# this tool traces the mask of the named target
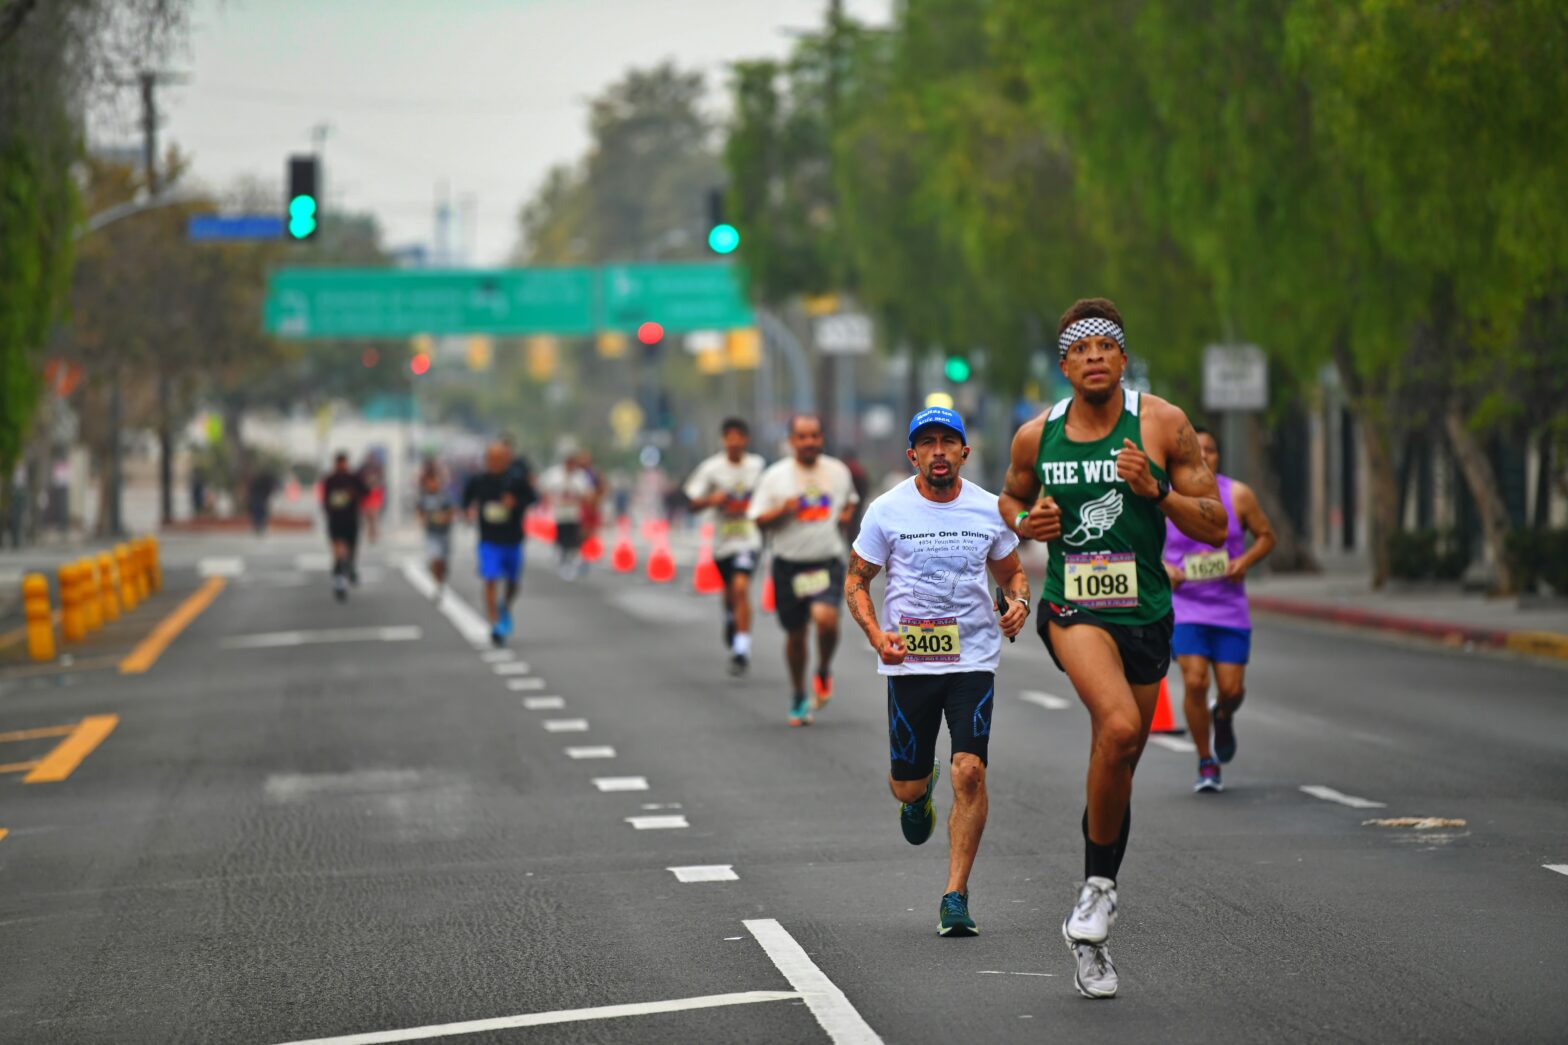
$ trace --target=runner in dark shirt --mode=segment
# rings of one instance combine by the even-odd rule
[[[524,465],[522,471],[517,470],[508,447],[501,441],[487,447],[485,458],[486,471],[473,476],[465,486],[462,502],[467,518],[478,523],[479,537],[478,552],[479,574],[484,583],[487,615],[492,625],[491,638],[494,645],[501,646],[512,630],[511,605],[515,598],[523,565],[523,513],[536,498]],[[505,582],[504,594],[497,599],[497,584]]]
[[[326,515],[328,536],[333,558],[333,588],[338,601],[346,601],[349,581],[357,582],[357,568],[355,562],[362,506],[367,491],[361,477],[348,469],[348,454],[339,451],[335,456],[333,470],[322,482],[320,499]]]

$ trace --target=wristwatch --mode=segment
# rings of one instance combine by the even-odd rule
[[[1156,504],[1161,502],[1168,496],[1171,491],[1171,487],[1169,482],[1165,480],[1157,480],[1157,496],[1151,500]]]

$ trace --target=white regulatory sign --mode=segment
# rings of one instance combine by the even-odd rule
[[[873,346],[873,326],[870,317],[859,313],[841,313],[817,318],[815,322],[815,339],[820,351],[827,354],[862,354],[870,352]]]
[[[1261,349],[1254,345],[1209,345],[1203,351],[1203,405],[1206,410],[1218,411],[1231,410],[1254,411],[1266,409],[1267,403],[1267,360]]]

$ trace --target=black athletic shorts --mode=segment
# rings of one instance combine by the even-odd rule
[[[1049,624],[1053,622],[1064,627],[1084,625],[1100,628],[1111,635],[1119,650],[1123,665],[1124,676],[1130,684],[1143,685],[1157,683],[1166,677],[1171,659],[1171,641],[1174,625],[1173,613],[1149,625],[1125,625],[1106,621],[1081,608],[1057,605],[1042,598],[1037,624],[1037,630],[1058,668],[1066,672],[1050,641]]]
[[[947,721],[952,755],[964,752],[975,754],[985,766],[988,762],[988,747],[994,698],[994,676],[992,672],[974,671],[948,674],[887,676],[891,777],[896,780],[919,780],[931,775],[937,739],[944,713]]]
[[[357,543],[359,525],[357,520],[346,522],[328,519],[328,539],[333,542],[345,542],[352,550]]]
[[[725,587],[729,587],[735,575],[740,574],[745,574],[749,576],[754,572],[757,558],[757,552],[748,550],[720,558],[716,558],[715,562]]]
[[[556,528],[556,543],[559,550],[564,553],[576,552],[582,544],[583,536],[583,528],[580,522],[558,522]]]
[[[816,603],[837,607],[842,600],[845,577],[845,563],[839,559],[803,562],[786,560],[775,557],[772,564],[772,575],[775,586],[775,598],[779,622],[786,631],[794,631],[805,625],[809,619],[811,604]]]

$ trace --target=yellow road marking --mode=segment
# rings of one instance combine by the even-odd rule
[[[11,773],[20,772],[33,769],[38,765],[37,761],[24,762],[7,764],[0,765],[0,773]]]
[[[116,714],[88,716],[81,720],[70,735],[39,761],[36,766],[22,781],[27,784],[62,781],[69,777],[85,758],[113,731],[119,720]]]
[[[8,835],[9,831],[8,829],[0,828],[0,840],[2,840]]]
[[[167,617],[128,655],[120,662],[119,671],[123,674],[146,672],[180,633],[202,612],[207,608],[225,586],[225,578],[216,576],[210,578]]]
[[[4,733],[0,733],[0,742],[13,742],[41,738],[66,735],[70,733],[76,728],[76,723],[64,725],[38,728]]]

